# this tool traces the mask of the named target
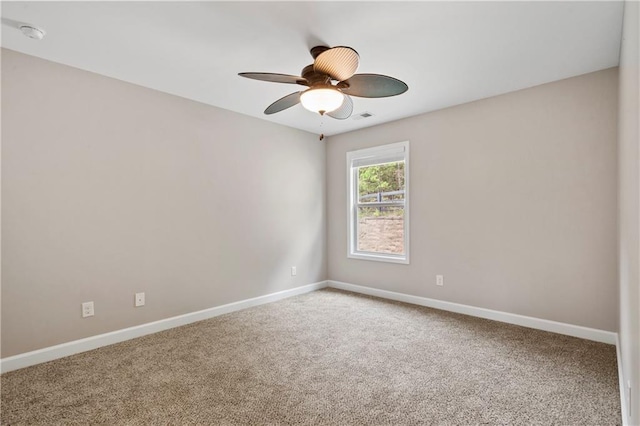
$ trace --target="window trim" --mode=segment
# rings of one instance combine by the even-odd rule
[[[347,257],[353,259],[369,260],[393,263],[406,264],[410,264],[410,236],[409,229],[410,195],[410,171],[409,166],[410,160],[409,141],[405,141],[346,152],[347,178],[347,251]],[[358,189],[355,185],[356,175],[356,169],[352,166],[355,160],[361,159],[367,157],[373,157],[380,156],[391,151],[400,151],[402,148],[405,165],[405,186],[404,209],[404,254],[400,255],[358,251],[356,248],[357,240],[357,224],[356,224],[358,204]]]

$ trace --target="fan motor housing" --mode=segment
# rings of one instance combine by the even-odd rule
[[[309,86],[323,85],[330,84],[330,78],[328,75],[316,72],[314,69],[314,65],[310,64],[304,68],[301,73],[301,76],[309,82]]]

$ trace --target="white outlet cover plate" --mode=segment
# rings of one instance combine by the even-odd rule
[[[143,292],[141,293],[136,293],[135,296],[135,307],[145,306],[145,293]]]
[[[87,317],[94,316],[94,305],[92,301],[90,302],[86,302],[82,303],[82,316],[83,318]]]

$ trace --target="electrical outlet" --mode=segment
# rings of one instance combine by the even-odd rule
[[[95,302],[91,301],[90,302],[86,302],[82,303],[82,316],[83,318],[87,317],[94,316],[94,303]]]
[[[291,276],[296,276],[297,274],[297,269],[294,265],[292,268],[291,266]]]
[[[443,275],[436,275],[436,285],[439,286],[443,286],[444,284],[444,279]]]
[[[143,292],[141,293],[135,293],[135,307],[140,307],[145,305],[145,293]]]

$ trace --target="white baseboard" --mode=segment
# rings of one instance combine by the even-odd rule
[[[622,365],[622,358],[620,348],[619,336],[620,335],[616,334],[616,350],[618,371],[619,385],[620,398],[621,408],[622,426],[629,426],[628,408],[627,401],[627,393],[625,389],[625,380]]]
[[[321,289],[327,286],[344,290],[463,314],[581,338],[611,344],[617,344],[617,333],[509,313],[417,296],[383,290],[336,281],[328,280],[270,294],[165,319],[57,345],[5,358],[0,360],[0,372],[6,372],[30,366],[150,334],[240,310],[268,303]]]
[[[536,329],[572,336],[594,341],[615,345],[617,333],[547,320],[499,311],[482,308],[434,299],[383,290],[336,281],[327,281],[329,287],[345,290],[392,300],[463,314]]]
[[[0,372],[7,372],[72,355],[116,343],[154,333],[248,308],[268,303],[317,290],[327,286],[327,282],[323,281],[299,287],[249,299],[165,319],[90,337],[69,342],[25,353],[1,359],[0,364]]]

